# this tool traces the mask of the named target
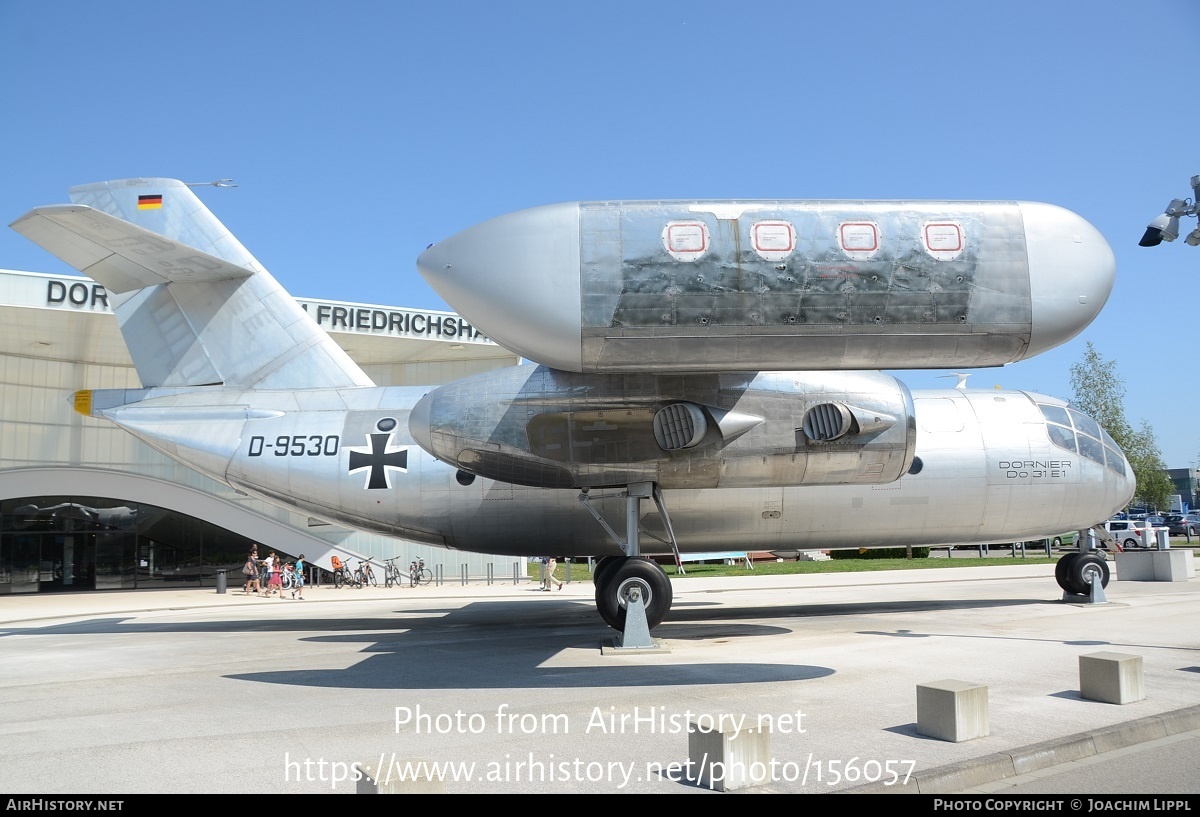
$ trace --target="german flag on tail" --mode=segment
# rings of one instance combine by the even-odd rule
[[[142,210],[161,209],[163,204],[163,198],[161,194],[155,194],[153,195],[139,195],[137,206],[138,210]]]

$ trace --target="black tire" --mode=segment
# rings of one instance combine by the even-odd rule
[[[431,583],[433,578],[432,572],[427,568],[423,568],[420,572],[418,580],[418,584],[427,585]]]
[[[335,589],[340,589],[345,583],[345,577],[343,571],[339,569],[333,572],[333,578]]]
[[[1063,591],[1069,593],[1076,593],[1069,579],[1071,567],[1076,560],[1084,554],[1077,551],[1063,555],[1056,564],[1055,569],[1055,577],[1058,584]]]
[[[592,572],[593,583],[598,586],[601,582],[603,574],[612,567],[622,562],[627,557],[619,556],[605,556],[597,560]]]
[[[1141,547],[1141,541],[1131,538],[1123,540],[1122,545],[1123,549],[1128,550],[1132,548],[1136,549]]]
[[[1110,573],[1107,563],[1100,557],[1092,554],[1080,554],[1079,558],[1072,561],[1068,569],[1068,583],[1077,589],[1071,591],[1081,595],[1089,595],[1091,586],[1094,581],[1100,579],[1102,589],[1108,585]]]
[[[1063,543],[1061,537],[1053,537],[1052,547],[1061,548]]]
[[[624,630],[629,594],[636,588],[645,602],[648,627],[653,629],[664,620],[671,607],[673,592],[670,580],[657,564],[645,558],[625,558],[604,571],[596,588],[597,610],[608,625],[619,631]]]

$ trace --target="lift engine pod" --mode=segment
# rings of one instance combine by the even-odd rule
[[[609,375],[570,373],[543,367],[523,366],[475,375],[432,390],[411,410],[409,425],[414,439],[430,454],[465,471],[499,481],[546,488],[610,487],[653,481],[665,489],[688,488],[889,483],[906,473],[912,461],[916,434],[911,395],[904,383],[880,372],[830,372],[663,375]]]

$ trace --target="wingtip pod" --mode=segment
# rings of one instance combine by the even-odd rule
[[[1035,355],[1076,335],[1095,317],[1111,290],[1114,268],[1110,247],[1090,224],[1059,206],[1023,202],[881,201],[779,201],[751,202],[582,202],[517,211],[473,226],[428,249],[418,261],[419,270],[449,304],[500,343],[530,359],[558,369],[587,372],[694,371],[973,367],[1002,365]]]
[[[1089,222],[1074,212],[1058,206],[1039,202],[1019,202],[1024,222],[1030,273],[1030,295],[1032,310],[1032,328],[1029,346],[1022,358],[1029,358],[1069,341],[1090,324],[1100,312],[1112,291],[1116,274],[1115,255],[1103,235]]]
[[[570,371],[581,371],[580,285],[580,204],[573,202],[537,207],[496,217],[460,232],[427,248],[417,259],[417,269],[434,290],[461,314],[482,316],[491,328],[487,335],[506,348],[554,368]]]

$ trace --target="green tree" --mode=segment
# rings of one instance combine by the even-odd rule
[[[1139,430],[1135,430],[1126,419],[1123,403],[1125,387],[1117,371],[1116,361],[1104,359],[1089,340],[1086,345],[1083,358],[1070,367],[1070,378],[1074,396],[1072,406],[1088,414],[1104,428],[1123,451],[1134,473],[1137,484],[1138,497],[1146,504],[1159,508],[1166,508],[1174,488],[1166,473],[1165,466],[1152,427],[1144,420]]]

